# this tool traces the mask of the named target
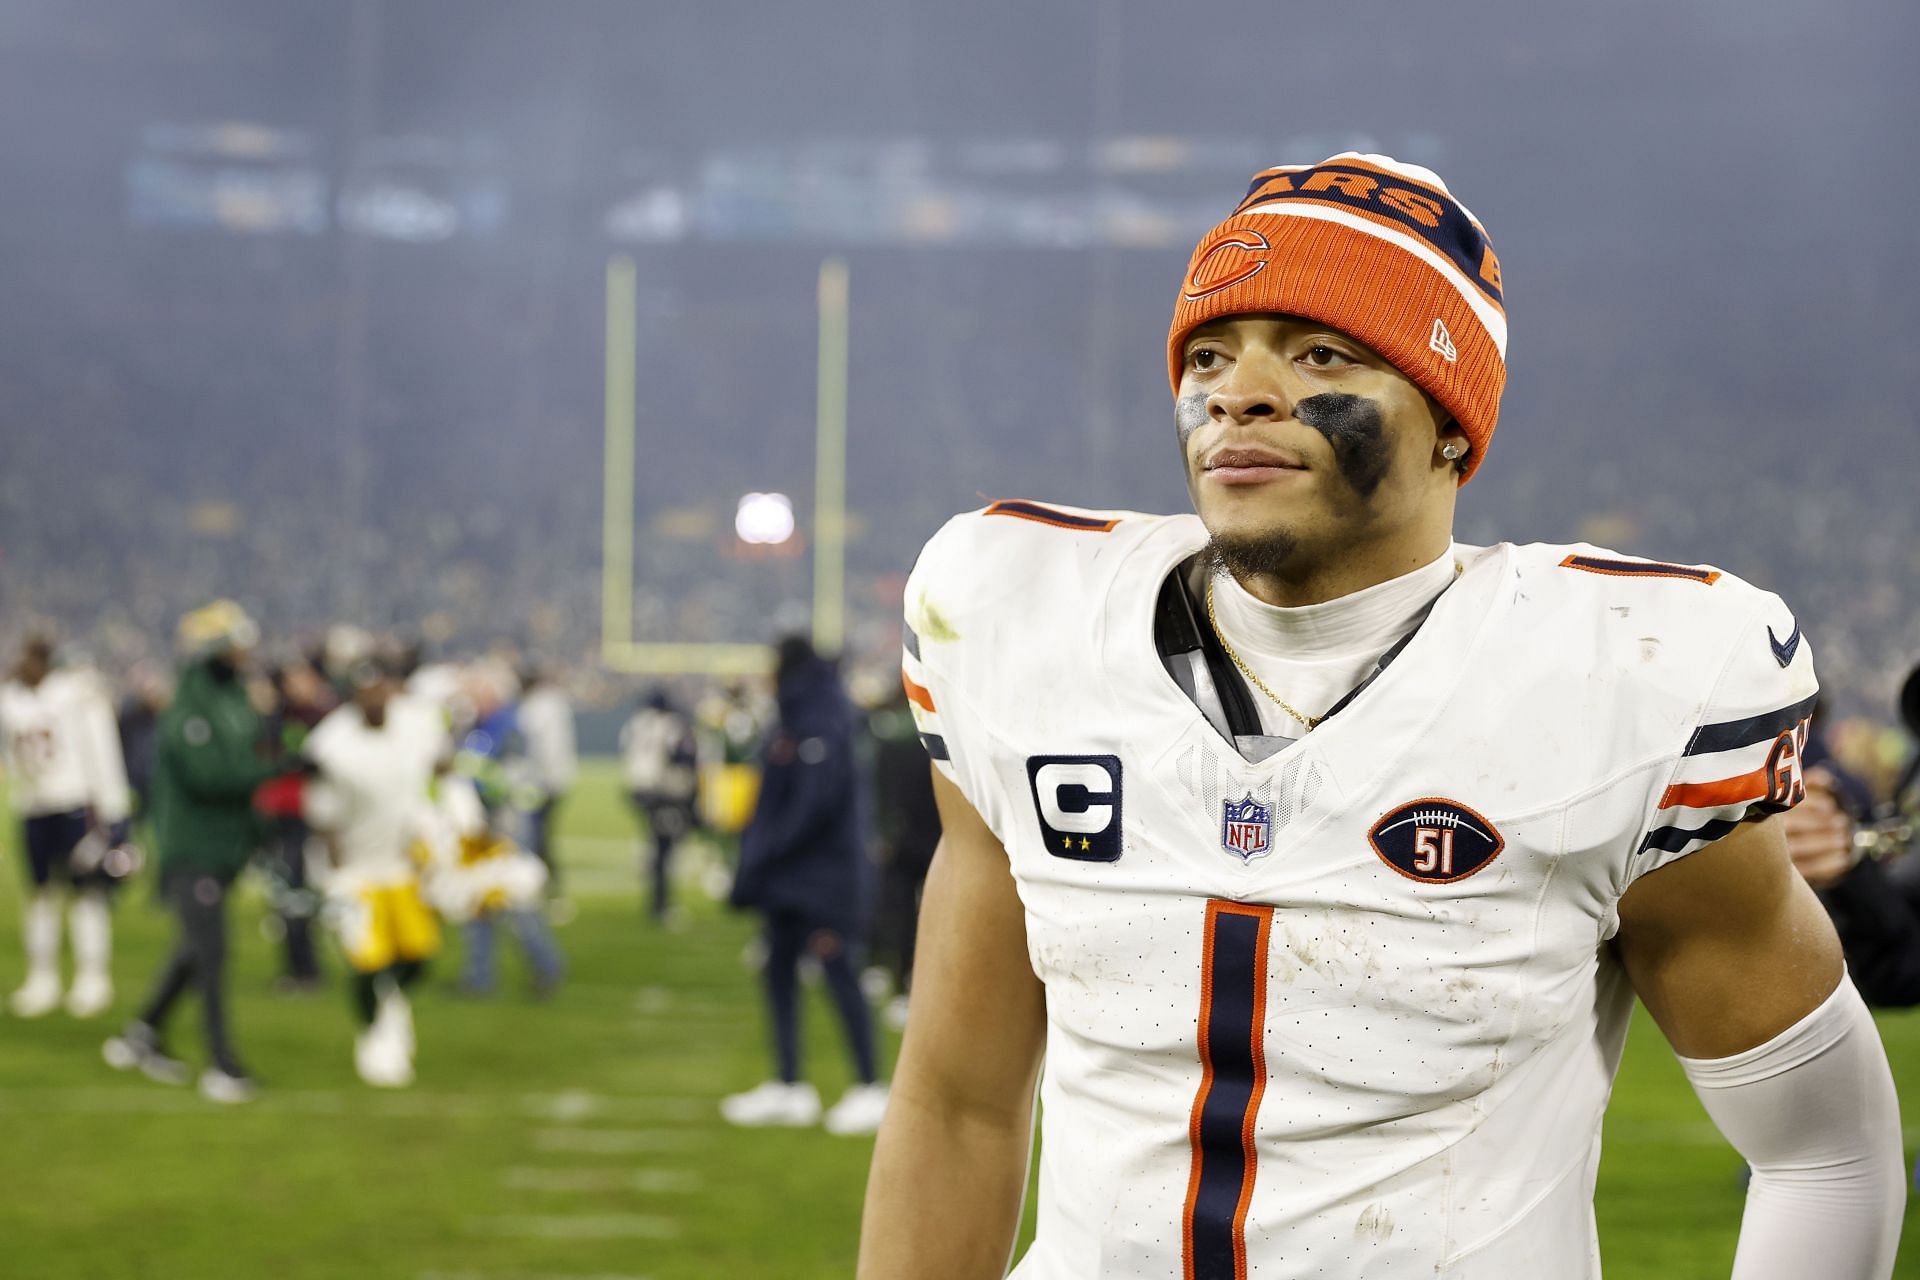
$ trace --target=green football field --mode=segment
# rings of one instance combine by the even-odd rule
[[[267,1280],[801,1280],[850,1276],[870,1141],[807,1131],[736,1131],[718,1121],[716,1099],[764,1078],[767,1059],[756,988],[743,960],[750,923],[703,905],[684,932],[656,932],[639,917],[632,830],[607,767],[592,768],[564,814],[562,855],[574,880],[579,916],[559,933],[573,968],[568,985],[548,1003],[529,1001],[509,944],[501,996],[482,1003],[454,996],[450,955],[418,998],[419,1083],[405,1092],[366,1090],[351,1071],[349,1009],[338,991],[298,998],[273,994],[274,956],[258,895],[248,895],[234,920],[234,1017],[242,1050],[264,1087],[257,1103],[232,1110],[106,1068],[97,1047],[115,1020],[0,1020],[0,1277]],[[1671,1280],[1727,1276],[1742,1202],[1738,1159],[1719,1142],[1654,1028],[1636,1024],[1610,1113],[1598,1196],[1607,1276]],[[169,932],[143,887],[121,901],[115,966],[121,1017],[143,993]],[[849,1074],[823,997],[809,1007],[809,1073],[831,1101]],[[0,988],[19,982],[18,868],[8,819],[0,887]],[[1909,1115],[1920,1115],[1920,1021],[1899,1013],[1881,1019]],[[197,1009],[189,1000],[172,1030],[175,1047],[198,1063]],[[1908,1243],[1898,1275],[1920,1276],[1920,1244]]]

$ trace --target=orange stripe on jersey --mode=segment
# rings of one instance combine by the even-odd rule
[[[1037,503],[1021,500],[1002,500],[991,503],[983,513],[992,516],[1010,516],[1054,527],[1085,532],[1109,532],[1119,523],[1119,519],[1101,519],[1059,510]]]
[[[1663,793],[1659,807],[1663,809],[1678,806],[1701,808],[1716,808],[1766,798],[1770,789],[1770,771],[1765,766],[1748,774],[1710,782],[1672,785]]]
[[[1190,1117],[1191,1171],[1182,1224],[1184,1280],[1248,1280],[1245,1228],[1257,1171],[1255,1124],[1265,1085],[1264,1030],[1269,927],[1273,908],[1214,900],[1207,903],[1203,947],[1198,1043],[1203,1075]]]
[[[1567,556],[1558,566],[1608,576],[1659,578],[1693,581],[1705,585],[1712,585],[1723,575],[1718,571],[1683,565],[1649,561],[1600,558],[1575,554]]]
[[[903,688],[910,701],[930,713],[934,713],[936,709],[930,690],[914,682],[903,667],[901,675]]]

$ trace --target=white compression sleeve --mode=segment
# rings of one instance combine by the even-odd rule
[[[1712,1121],[1753,1169],[1733,1271],[1733,1280],[1885,1280],[1892,1272],[1906,1197],[1898,1101],[1878,1030],[1849,977],[1843,975],[1838,988],[1817,1009],[1771,1041],[1739,1054],[1714,1060],[1680,1059]]]

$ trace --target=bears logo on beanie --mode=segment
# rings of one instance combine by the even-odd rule
[[[1257,173],[1236,211],[1202,238],[1192,254],[1167,341],[1170,378],[1177,396],[1186,339],[1196,327],[1224,315],[1286,313],[1332,326],[1371,347],[1452,414],[1471,444],[1460,483],[1472,477],[1486,454],[1495,428],[1505,377],[1506,326],[1499,261],[1478,221],[1428,169],[1381,156],[1348,152],[1310,166],[1281,166]]]

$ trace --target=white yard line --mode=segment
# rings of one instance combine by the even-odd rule
[[[644,848],[637,834],[631,838],[580,836],[570,835],[558,838],[555,842],[563,847],[566,851],[585,850],[596,856],[631,852],[638,857]],[[646,853],[651,854],[651,844],[644,846]]]
[[[521,1096],[522,1114],[563,1123],[602,1119],[666,1122],[689,1121],[705,1118],[713,1104],[709,1100],[687,1096],[622,1094],[612,1096],[577,1089],[551,1095],[529,1094]]]
[[[666,1168],[589,1168],[511,1167],[501,1171],[501,1186],[514,1190],[572,1193],[610,1191],[630,1191],[651,1194],[678,1194],[695,1192],[702,1186],[699,1176],[693,1172]]]
[[[595,868],[572,868],[564,871],[563,887],[569,896],[600,898],[637,895],[640,890],[639,877],[635,874]]]
[[[413,1090],[397,1093],[337,1090],[276,1090],[269,1087],[239,1113],[252,1110],[320,1116],[367,1115],[384,1118],[463,1119],[517,1118],[562,1123],[608,1120],[672,1123],[705,1119],[711,1104],[703,1099],[683,1096],[608,1095],[579,1090],[550,1093],[477,1093]],[[50,1111],[85,1114],[194,1114],[214,1108],[191,1090],[139,1083],[128,1087],[25,1087],[0,1090],[0,1113],[27,1114]]]
[[[685,1132],[653,1130],[550,1129],[537,1131],[532,1136],[534,1147],[539,1151],[602,1154],[627,1154],[683,1150],[693,1145],[692,1136]]]
[[[737,1029],[741,1034],[758,1030],[757,1023],[743,1019],[729,1023],[682,1020],[670,1015],[635,1018],[625,1024],[625,1030],[640,1041],[649,1044],[685,1044]]]
[[[671,1016],[677,1018],[741,1021],[744,1013],[739,1003],[729,1003],[711,1000],[687,999],[684,995],[656,987],[642,989],[634,996],[632,1007],[635,1014],[641,1016]],[[736,984],[736,989],[743,992],[751,992],[751,985],[744,980]]]
[[[673,1219],[656,1215],[620,1214],[549,1214],[545,1215],[504,1215],[469,1219],[466,1225],[470,1233],[553,1240],[666,1239],[679,1234],[678,1223]]]
[[[630,997],[637,1001],[658,999],[658,992],[674,998],[690,994],[707,995],[718,992],[757,991],[751,977],[742,977],[738,971],[729,969],[720,972],[718,976],[684,976],[675,978],[670,985],[655,983],[645,984],[568,981],[566,991],[611,997]]]
[[[570,887],[580,875],[599,875],[617,877],[630,889],[637,890],[641,887],[645,865],[639,843],[603,838],[570,837],[559,842],[562,885]]]

